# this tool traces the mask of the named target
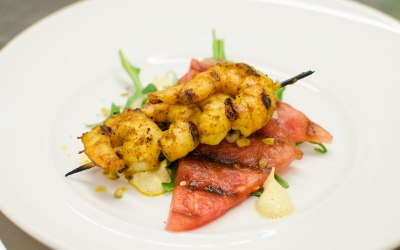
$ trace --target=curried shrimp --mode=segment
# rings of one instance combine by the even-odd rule
[[[168,113],[168,118],[170,122],[172,122],[168,130],[164,132],[162,136],[159,141],[159,145],[163,153],[168,160],[172,162],[176,160],[185,156],[192,151],[198,146],[199,142],[199,135],[197,127],[199,117],[201,112],[200,108],[196,105],[192,104],[193,105],[173,105],[169,106]]]
[[[180,85],[176,85],[173,89],[155,92],[149,95],[150,102],[156,105],[161,105],[178,103],[187,104],[199,104],[202,108],[203,112],[199,120],[199,128],[200,142],[204,144],[216,145],[224,138],[231,128],[239,131],[245,138],[265,125],[272,116],[275,109],[274,91],[281,86],[275,83],[263,73],[244,63],[223,63],[212,67],[206,71],[200,73],[188,82]],[[227,99],[232,96],[234,100]]]
[[[268,76],[248,65],[243,63],[224,63],[222,64],[218,64],[203,72],[198,74],[191,80],[185,84],[177,85],[172,88],[166,90],[158,91],[149,94],[149,101],[154,104],[157,103],[165,103],[169,104],[182,103],[186,104],[193,103],[198,103],[219,92],[232,96],[237,95],[240,91],[253,85],[261,85],[264,90],[267,94],[272,95],[280,86],[279,84],[275,84]]]
[[[157,125],[142,112],[138,110],[127,110],[121,113],[111,116],[103,125],[97,126],[82,136],[82,141],[85,147],[84,152],[95,165],[107,170],[116,171],[124,170],[130,172],[139,172],[153,169],[158,163],[158,158],[160,153],[160,149],[158,145],[158,141],[162,135],[162,132]]]
[[[213,95],[205,100],[200,104],[202,112],[199,118],[198,127],[200,138],[200,143],[205,144],[212,145],[216,145],[220,143],[225,137],[231,129],[232,125],[231,121],[236,118],[236,113],[234,110],[232,99],[226,94],[220,93]]]
[[[81,138],[84,145],[84,152],[93,163],[95,165],[108,170],[113,171],[117,171],[125,167],[125,163],[117,154],[114,150],[111,143],[111,132],[109,127],[101,125],[95,127],[89,132],[83,134]]]
[[[233,101],[234,106],[237,116],[237,118],[233,121],[232,126],[232,130],[239,130],[242,135],[246,137],[250,135],[256,131],[264,126],[271,118],[276,107],[274,94],[267,94],[265,90],[259,85],[254,85],[240,91],[239,93]]]

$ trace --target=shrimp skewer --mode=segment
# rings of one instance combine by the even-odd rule
[[[197,147],[201,143],[211,145],[215,145],[221,142],[230,129],[239,130],[243,136],[248,136],[266,124],[271,117],[275,109],[275,100],[274,91],[279,88],[291,84],[314,73],[314,71],[304,72],[281,83],[273,83],[271,79],[247,65],[239,63],[234,63],[216,65],[209,70],[199,74],[192,80],[184,84],[176,85],[163,92],[159,91],[149,95],[150,104],[146,105],[139,110],[128,110],[112,116],[102,126],[97,126],[90,131],[83,134],[81,138],[85,148],[82,152],[86,153],[91,162],[68,172],[66,176],[97,166],[109,171],[123,172],[128,176],[134,173],[153,169],[158,163],[158,158],[161,150],[169,161],[173,161],[186,155]],[[171,123],[168,131],[162,132],[155,122]],[[200,88],[199,84],[206,85]],[[187,104],[175,104],[181,102]]]

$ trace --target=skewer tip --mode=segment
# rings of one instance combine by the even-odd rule
[[[91,161],[90,163],[85,164],[76,168],[69,172],[65,174],[65,177],[68,177],[70,175],[83,171],[87,170],[95,166],[94,165]]]
[[[286,80],[280,83],[281,87],[284,87],[288,85],[293,84],[299,80],[311,75],[312,74],[316,71],[308,70],[310,71],[303,72],[300,74]]]

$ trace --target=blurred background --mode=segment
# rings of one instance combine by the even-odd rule
[[[76,0],[0,0],[0,49],[12,38],[28,26],[44,17],[45,16],[63,7],[72,3],[77,2]],[[363,3],[379,10],[400,20],[400,0],[356,0],[356,2]],[[348,0],[337,0],[340,1],[350,1]],[[328,0],[320,0],[322,2]]]
[[[78,1],[72,0],[0,0],[0,49],[15,36],[29,26],[49,14],[65,6]],[[22,231],[0,212],[0,239],[8,250],[16,249],[50,249],[45,246]],[[369,6],[400,20],[400,0],[355,0],[355,1]],[[349,0],[336,0],[339,1],[351,1]],[[329,0],[321,0],[322,3]],[[0,250],[2,249],[2,245],[0,243]],[[397,250],[400,250],[398,246]]]

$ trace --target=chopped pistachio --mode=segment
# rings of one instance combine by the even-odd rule
[[[106,190],[107,189],[103,186],[99,186],[94,189],[96,192],[105,192]]]
[[[242,137],[238,139],[237,138],[236,143],[238,147],[245,147],[250,145],[251,141],[250,139],[243,137]]]
[[[264,138],[266,139],[262,139],[262,142],[267,145],[269,146],[273,146],[274,144],[274,138]]]
[[[115,171],[104,170],[103,173],[103,174],[107,176],[107,178],[111,180],[115,180],[119,178],[119,176],[117,172]]]
[[[116,189],[114,193],[114,198],[121,198],[123,197],[123,193],[126,189],[126,186],[124,190],[124,187],[120,187]]]

